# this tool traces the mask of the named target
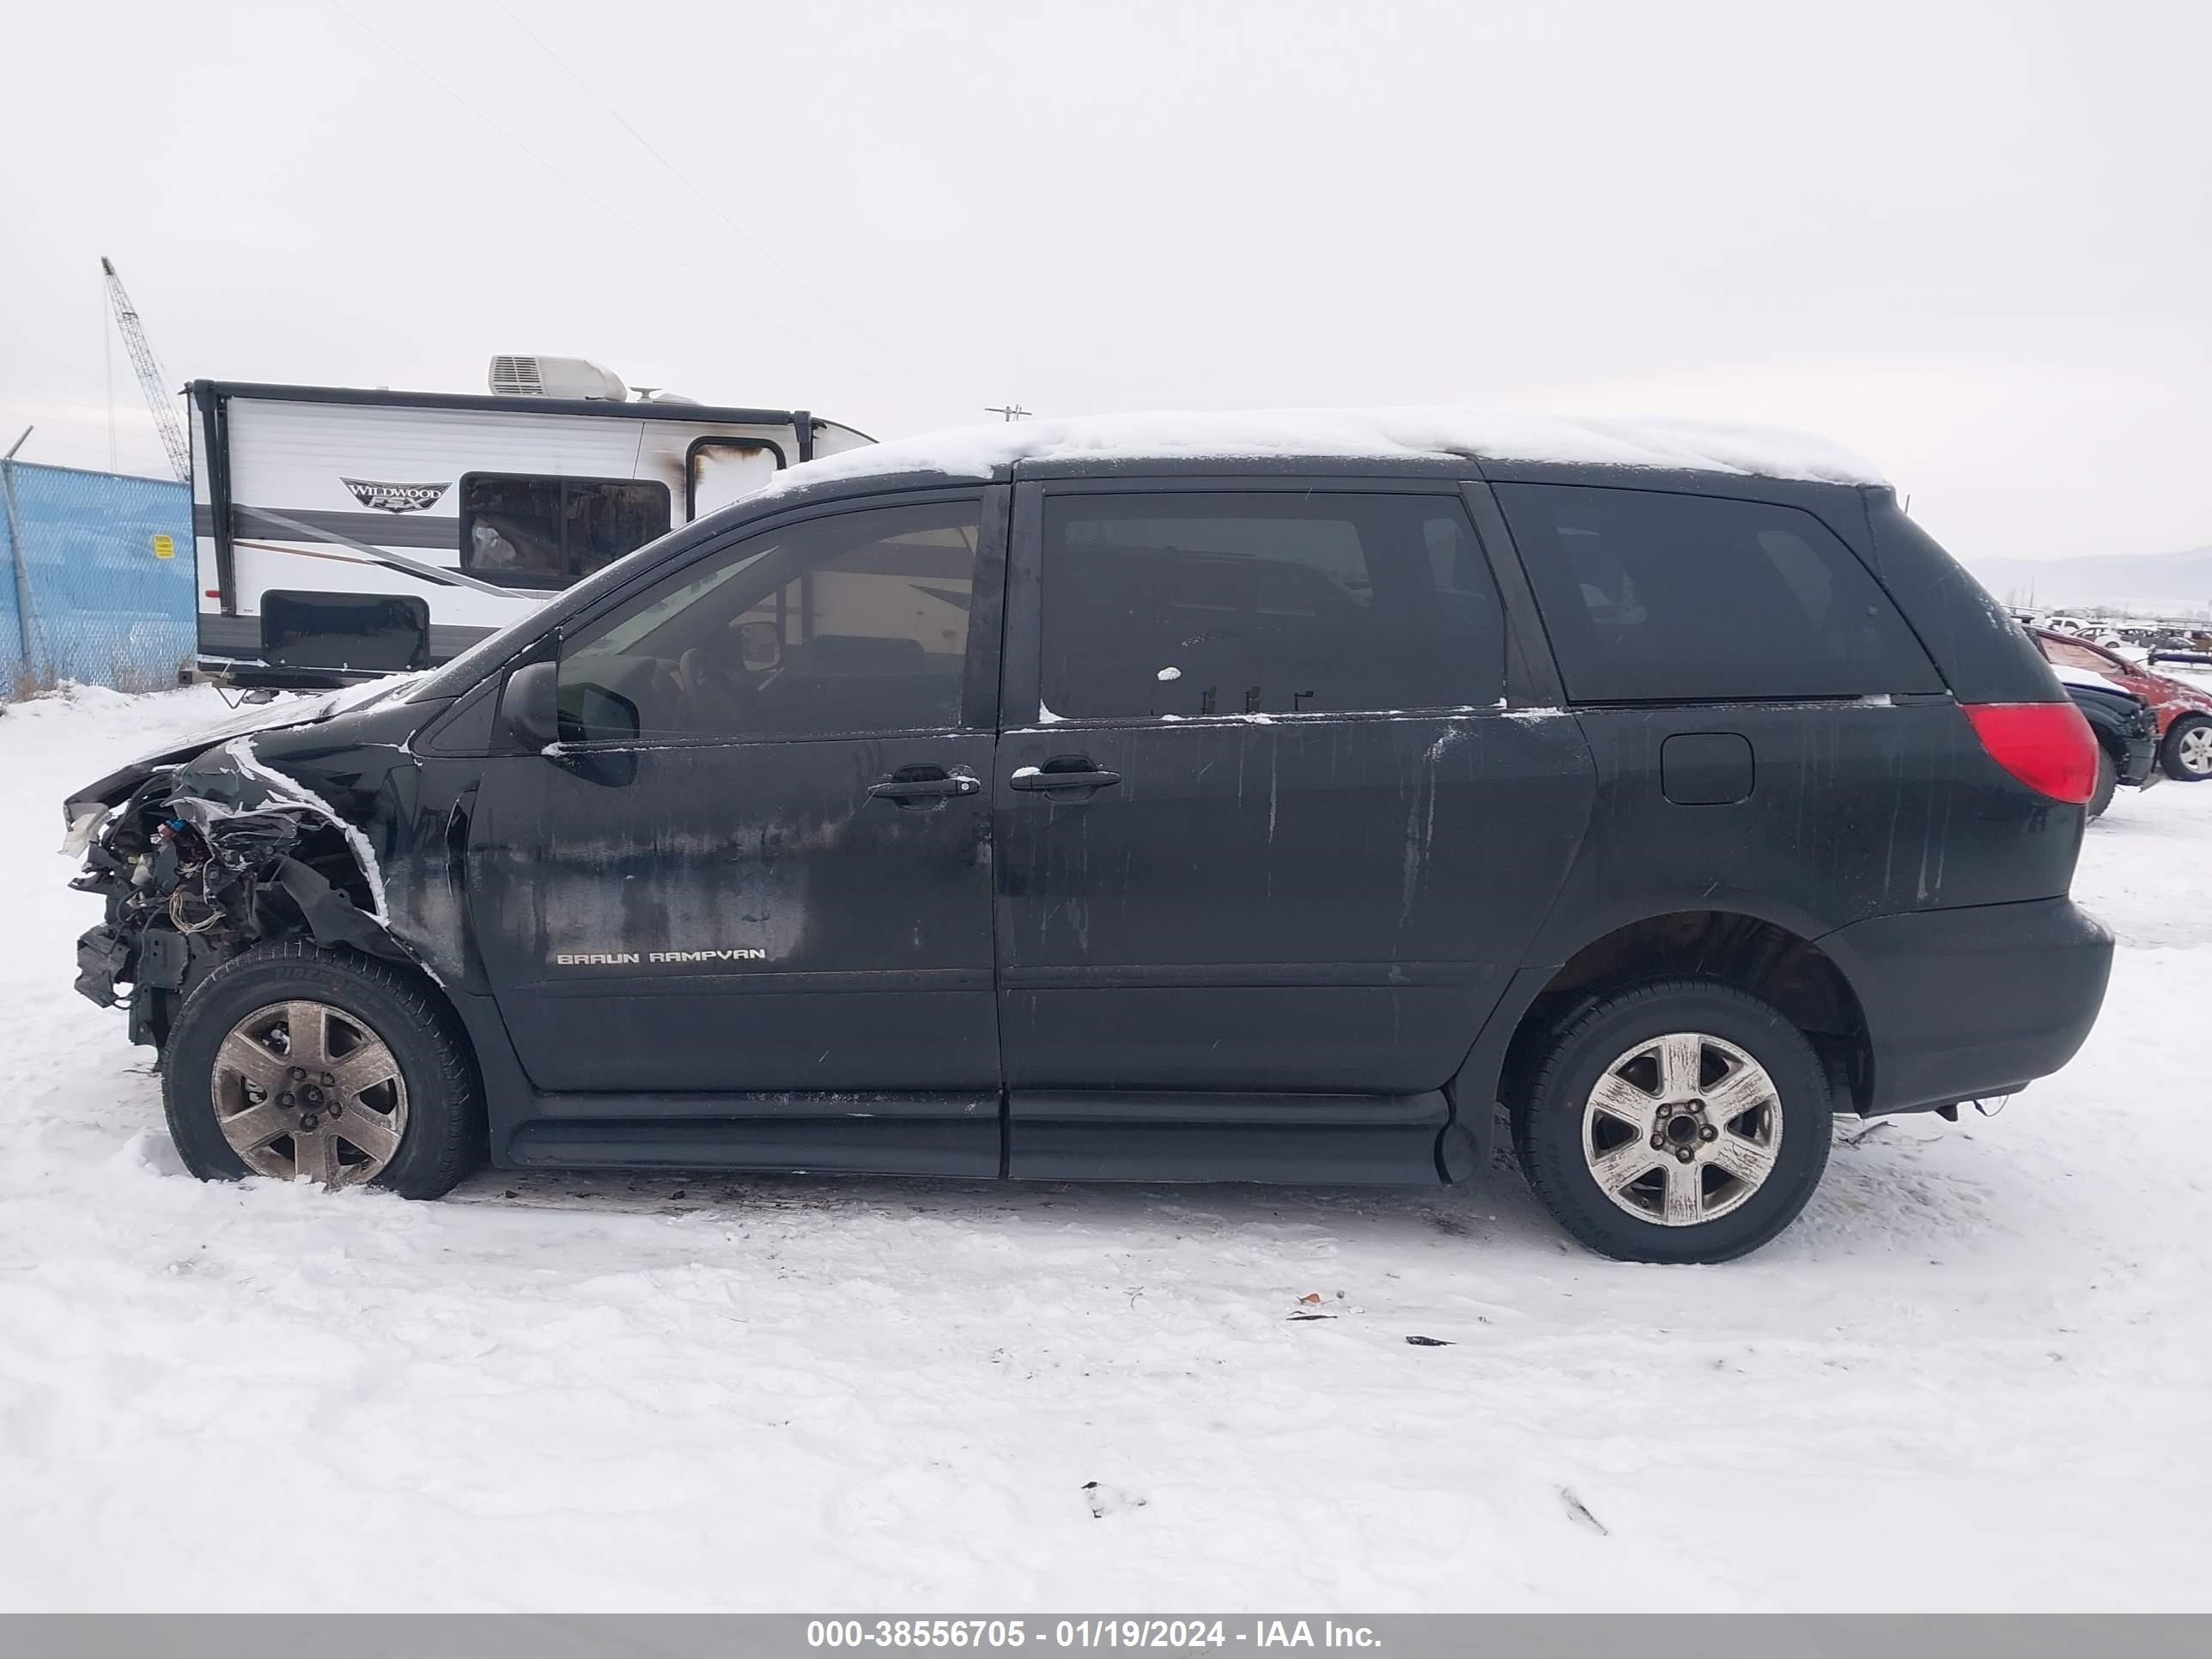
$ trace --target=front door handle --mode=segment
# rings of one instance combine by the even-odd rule
[[[1085,799],[1099,789],[1116,785],[1121,781],[1120,773],[1095,767],[1087,756],[1056,756],[1042,767],[1024,766],[1018,769],[1008,780],[1010,787],[1018,791],[1053,793],[1081,791]]]
[[[920,766],[902,769],[890,777],[870,785],[866,792],[871,799],[887,799],[902,805],[913,802],[940,805],[951,799],[975,795],[981,791],[980,781],[966,775],[949,775],[940,767]]]

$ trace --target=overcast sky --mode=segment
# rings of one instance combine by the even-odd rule
[[[174,383],[196,376],[477,392],[495,351],[572,354],[708,401],[811,408],[884,437],[969,420],[1012,398],[1043,415],[1166,407],[1440,403],[1764,419],[1814,428],[1869,454],[1960,556],[2160,551],[2212,543],[2212,7],[2199,3],[1565,0],[1144,0],[665,4],[632,0],[310,0],[222,6],[18,0],[0,26],[9,70],[0,103],[0,447],[35,421],[24,459],[104,467],[112,440],[125,470],[160,471],[161,454],[106,311],[98,257],[117,260]]]

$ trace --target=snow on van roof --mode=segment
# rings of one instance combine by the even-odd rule
[[[1147,459],[1168,458],[1241,459],[1295,456],[1393,459],[1481,459],[1693,470],[1784,479],[1878,485],[1887,481],[1871,464],[1838,444],[1790,429],[1662,417],[1571,417],[1468,408],[1417,407],[1127,413],[955,428],[847,451],[787,469],[763,494],[774,494],[826,480],[913,471],[987,478],[998,467],[1024,460]]]

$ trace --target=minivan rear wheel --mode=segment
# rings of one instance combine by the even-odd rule
[[[203,1179],[235,1179],[252,1173],[337,1189],[370,1183],[417,1199],[446,1193],[475,1164],[483,1137],[481,1101],[473,1060],[449,1013],[417,977],[359,954],[285,940],[253,948],[217,968],[185,998],[163,1054],[164,1102],[172,1137],[188,1170]]]
[[[1699,980],[1667,980],[1626,988],[1585,1006],[1549,1037],[1511,1109],[1516,1150],[1532,1187],[1562,1226],[1590,1249],[1619,1260],[1673,1263],[1724,1261],[1757,1249],[1788,1226],[1808,1202],[1825,1169],[1832,1135],[1833,1097],[1825,1072],[1807,1036],[1771,1006],[1732,986]]]

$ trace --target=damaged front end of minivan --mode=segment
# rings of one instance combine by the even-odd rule
[[[380,862],[363,826],[376,827],[379,791],[323,793],[268,763],[255,748],[268,734],[237,735],[180,757],[135,763],[65,802],[70,834],[64,852],[82,854],[85,866],[70,885],[104,898],[105,917],[78,939],[76,990],[99,1006],[127,1007],[131,1042],[163,1049],[185,995],[215,967],[263,942],[299,938],[422,969],[426,963],[393,933]]]

